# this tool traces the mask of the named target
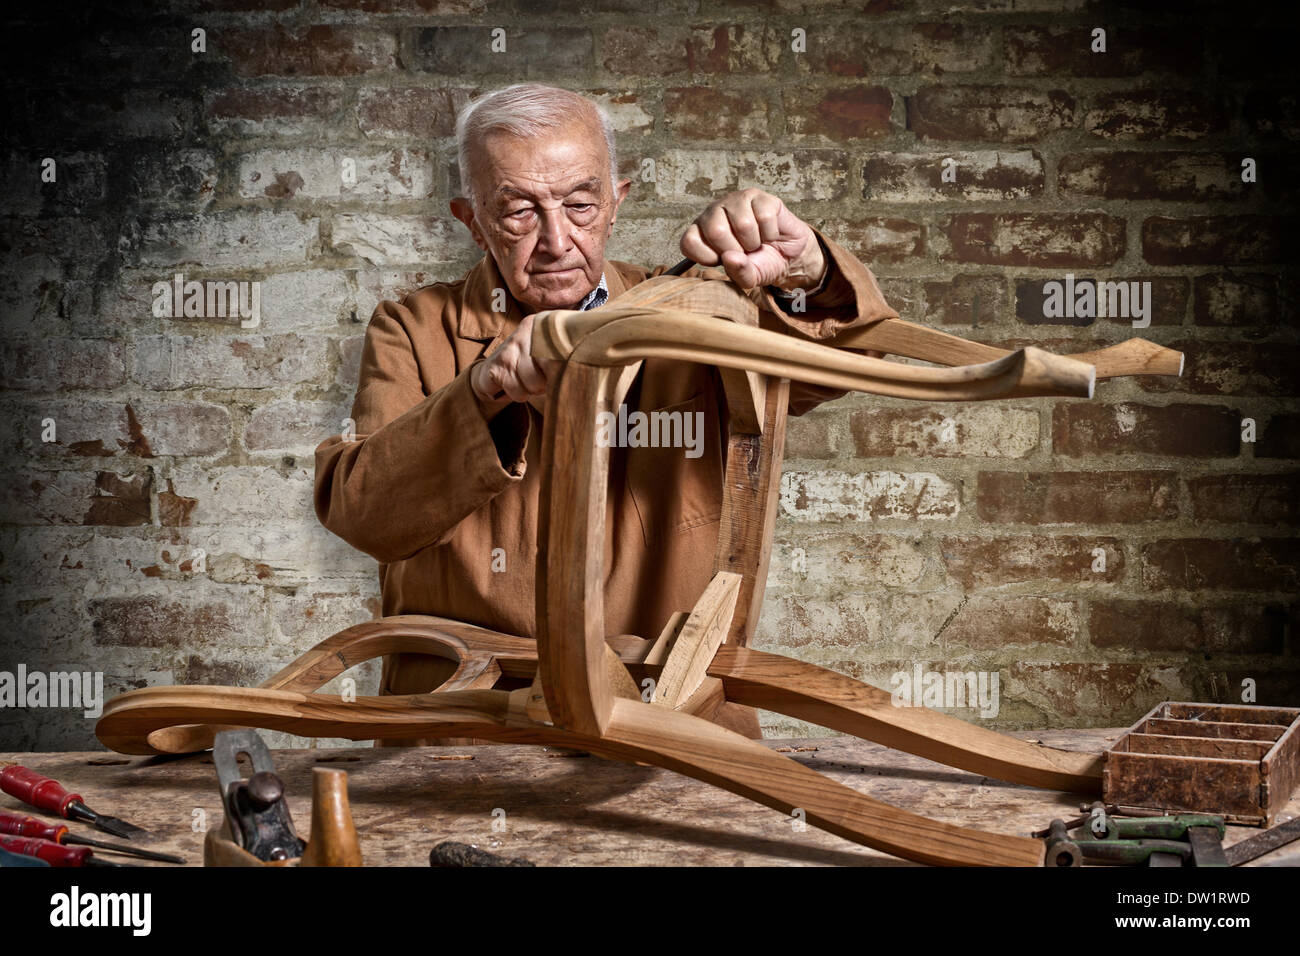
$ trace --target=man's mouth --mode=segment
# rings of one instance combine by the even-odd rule
[[[534,270],[532,274],[537,275],[556,275],[571,272],[580,271],[578,267],[570,267],[572,268],[558,269],[552,269]]]

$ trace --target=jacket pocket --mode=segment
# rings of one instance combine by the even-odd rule
[[[633,422],[629,413],[627,459],[627,481],[638,512],[647,546],[674,534],[720,520],[722,511],[723,467],[720,432],[719,410],[707,391],[684,402],[644,412],[642,444],[634,444]]]

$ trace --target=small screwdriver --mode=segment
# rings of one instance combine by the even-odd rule
[[[72,834],[66,825],[57,825],[32,817],[0,812],[0,834],[37,838],[63,845],[83,845],[132,856],[169,863],[184,864],[184,859],[178,856],[93,839]]]
[[[111,862],[94,858],[91,848],[65,846],[42,839],[8,836],[0,836],[0,848],[16,854],[33,857],[47,862],[54,867],[129,867],[135,864]]]
[[[69,793],[58,782],[15,763],[9,763],[0,770],[0,790],[38,809],[54,813],[66,819],[74,819],[89,823],[96,828],[127,840],[144,831],[119,819],[98,814],[88,808],[80,794]]]

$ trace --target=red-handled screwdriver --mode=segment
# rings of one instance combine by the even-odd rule
[[[44,860],[54,867],[83,867],[90,866],[113,867],[127,867],[133,864],[111,862],[94,858],[91,848],[65,846],[45,840],[25,837],[0,836],[0,847],[12,853],[33,857]]]
[[[119,819],[98,814],[88,808],[80,794],[71,793],[62,787],[58,782],[17,764],[10,764],[0,769],[0,790],[38,809],[55,813],[66,819],[74,819],[89,823],[97,829],[127,839],[145,831]]]
[[[0,834],[42,839],[63,845],[82,845],[99,848],[103,850],[168,863],[184,864],[184,859],[178,856],[93,839],[72,834],[66,825],[57,825],[32,817],[0,812]]]

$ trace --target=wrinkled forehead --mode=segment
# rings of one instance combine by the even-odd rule
[[[486,198],[526,196],[537,199],[561,199],[577,191],[593,192],[599,196],[613,187],[609,182],[609,157],[603,134],[596,123],[578,119],[555,129],[528,136],[519,136],[504,130],[493,130],[483,136],[474,164],[477,193]]]

